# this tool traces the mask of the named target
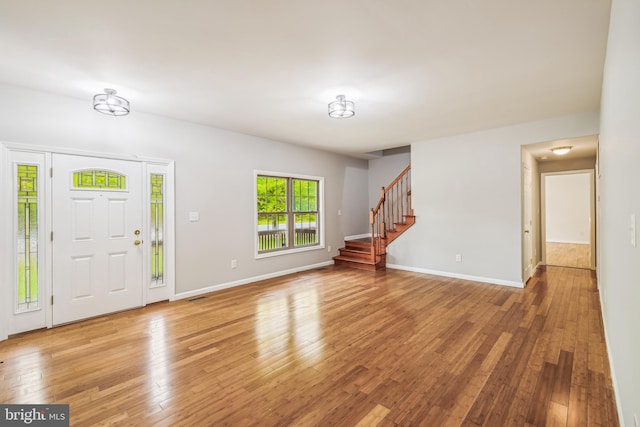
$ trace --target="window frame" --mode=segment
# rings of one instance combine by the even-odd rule
[[[254,170],[253,179],[253,200],[254,222],[254,255],[255,259],[259,259],[290,254],[325,249],[325,243],[324,199],[324,177],[299,174],[278,172],[261,170]],[[317,213],[318,217],[318,243],[316,244],[293,247],[288,247],[281,249],[276,249],[265,252],[259,252],[258,248],[259,244],[258,231],[258,207],[257,180],[259,176],[267,176],[279,178],[286,178],[288,181],[294,179],[317,181],[318,185]],[[290,206],[292,195],[287,193],[287,201],[288,205],[285,214],[296,213]],[[287,229],[289,233],[293,233],[295,229],[295,223],[293,220],[287,223]]]

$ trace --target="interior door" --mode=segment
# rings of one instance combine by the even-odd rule
[[[533,231],[532,215],[532,172],[528,165],[523,164],[523,213],[523,256],[524,276],[523,278],[525,282],[533,275],[533,239],[532,235]]]
[[[53,172],[52,185],[53,274],[53,301],[52,312],[54,325],[70,322],[108,313],[141,306],[143,301],[142,272],[143,260],[142,241],[142,165],[138,162],[59,154],[53,154],[52,159]]]

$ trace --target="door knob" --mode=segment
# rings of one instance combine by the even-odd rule
[[[140,235],[140,230],[136,229],[134,232],[135,235]]]
[[[139,245],[143,242],[140,240],[135,240],[134,243],[135,245]]]
[[[530,230],[526,229],[525,228],[524,233],[529,233],[529,231]]]

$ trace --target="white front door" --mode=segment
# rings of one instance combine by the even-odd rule
[[[52,154],[53,174],[52,185],[53,275],[53,298],[52,315],[54,325],[65,323],[117,311],[142,306],[143,302],[142,165],[138,162],[59,154]]]

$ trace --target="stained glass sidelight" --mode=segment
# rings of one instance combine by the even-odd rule
[[[17,214],[18,219],[17,236],[17,260],[18,311],[25,311],[39,308],[38,269],[38,222],[37,199],[38,167],[34,165],[17,165]]]
[[[151,267],[151,286],[163,284],[164,260],[163,242],[164,230],[164,175],[160,174],[151,174]]]
[[[115,172],[102,170],[86,170],[82,171],[78,171],[73,174],[73,188],[94,189],[121,190],[126,189],[126,177],[123,175]]]

